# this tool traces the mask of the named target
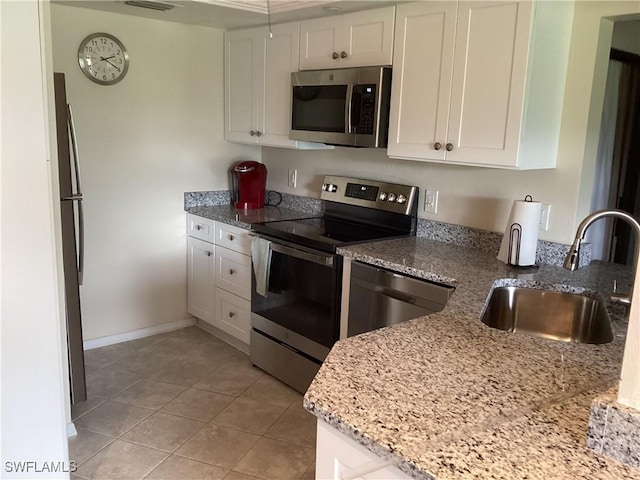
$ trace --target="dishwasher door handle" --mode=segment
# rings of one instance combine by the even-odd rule
[[[403,302],[408,303],[414,304],[419,303],[419,297],[411,295],[392,289],[378,285],[373,284],[356,278],[352,278],[352,283],[361,287],[367,290],[373,291],[380,294],[390,297]]]

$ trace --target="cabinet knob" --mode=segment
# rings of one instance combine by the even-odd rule
[[[454,145],[451,143],[447,143],[446,146],[446,150],[448,151],[452,151],[454,149]]]
[[[339,58],[339,54],[337,52],[333,52],[332,57],[334,60]]]
[[[341,58],[343,59],[347,58],[348,54],[344,51],[342,51],[340,55]]]
[[[228,315],[231,319],[232,318],[235,316],[235,312],[230,311],[229,313],[228,311]]]
[[[209,251],[207,251],[206,254],[209,258],[210,257],[213,255],[213,252]]]
[[[202,230],[202,226],[201,225],[197,225],[196,224],[195,229],[199,231],[200,230]]]
[[[255,136],[257,133],[256,131],[252,130],[251,129],[250,134],[251,136]]]
[[[256,131],[255,134],[257,137],[261,137],[262,136],[262,132],[260,131]]]
[[[442,147],[441,143],[437,142],[433,144],[433,146],[435,150],[440,150]]]
[[[229,272],[230,275],[234,275],[236,272],[236,270],[234,269],[230,269]]]
[[[234,235],[228,235],[228,239],[231,241],[234,241],[235,237]]]

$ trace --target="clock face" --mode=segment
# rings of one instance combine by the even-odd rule
[[[94,82],[104,85],[109,85],[117,83],[125,76],[128,69],[129,57],[122,43],[112,35],[104,33],[95,33],[85,38],[80,44],[78,51],[78,59],[79,65],[84,74]]]

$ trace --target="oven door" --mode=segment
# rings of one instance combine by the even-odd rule
[[[341,256],[306,248],[260,236],[265,240],[270,241],[268,258],[257,258],[254,251],[253,262],[270,262],[267,268],[259,269],[254,268],[252,274],[252,298],[251,305],[252,328],[273,340],[320,364],[338,338],[341,271]],[[261,279],[256,278],[256,271],[260,272]]]

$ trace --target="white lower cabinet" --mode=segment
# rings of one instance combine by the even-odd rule
[[[214,325],[229,334],[237,338],[247,344],[250,342],[250,300],[246,300],[230,293],[220,288],[216,288],[215,303],[215,317]]]
[[[188,312],[193,315],[209,323],[212,323],[213,313],[213,293],[215,286],[215,245],[193,237],[188,237],[187,239],[188,255],[187,253],[188,263],[187,273],[188,275]]]
[[[321,420],[317,420],[316,472],[316,480],[338,480],[347,475],[351,477],[354,473],[374,470],[369,473],[364,473],[357,477],[364,480],[403,480],[411,478],[394,466],[387,466],[383,468],[378,468],[384,464],[385,460],[371,452],[364,447]]]
[[[248,345],[250,336],[251,263],[250,248],[250,239],[247,230],[189,214],[187,218],[188,274],[188,312],[193,315]]]

